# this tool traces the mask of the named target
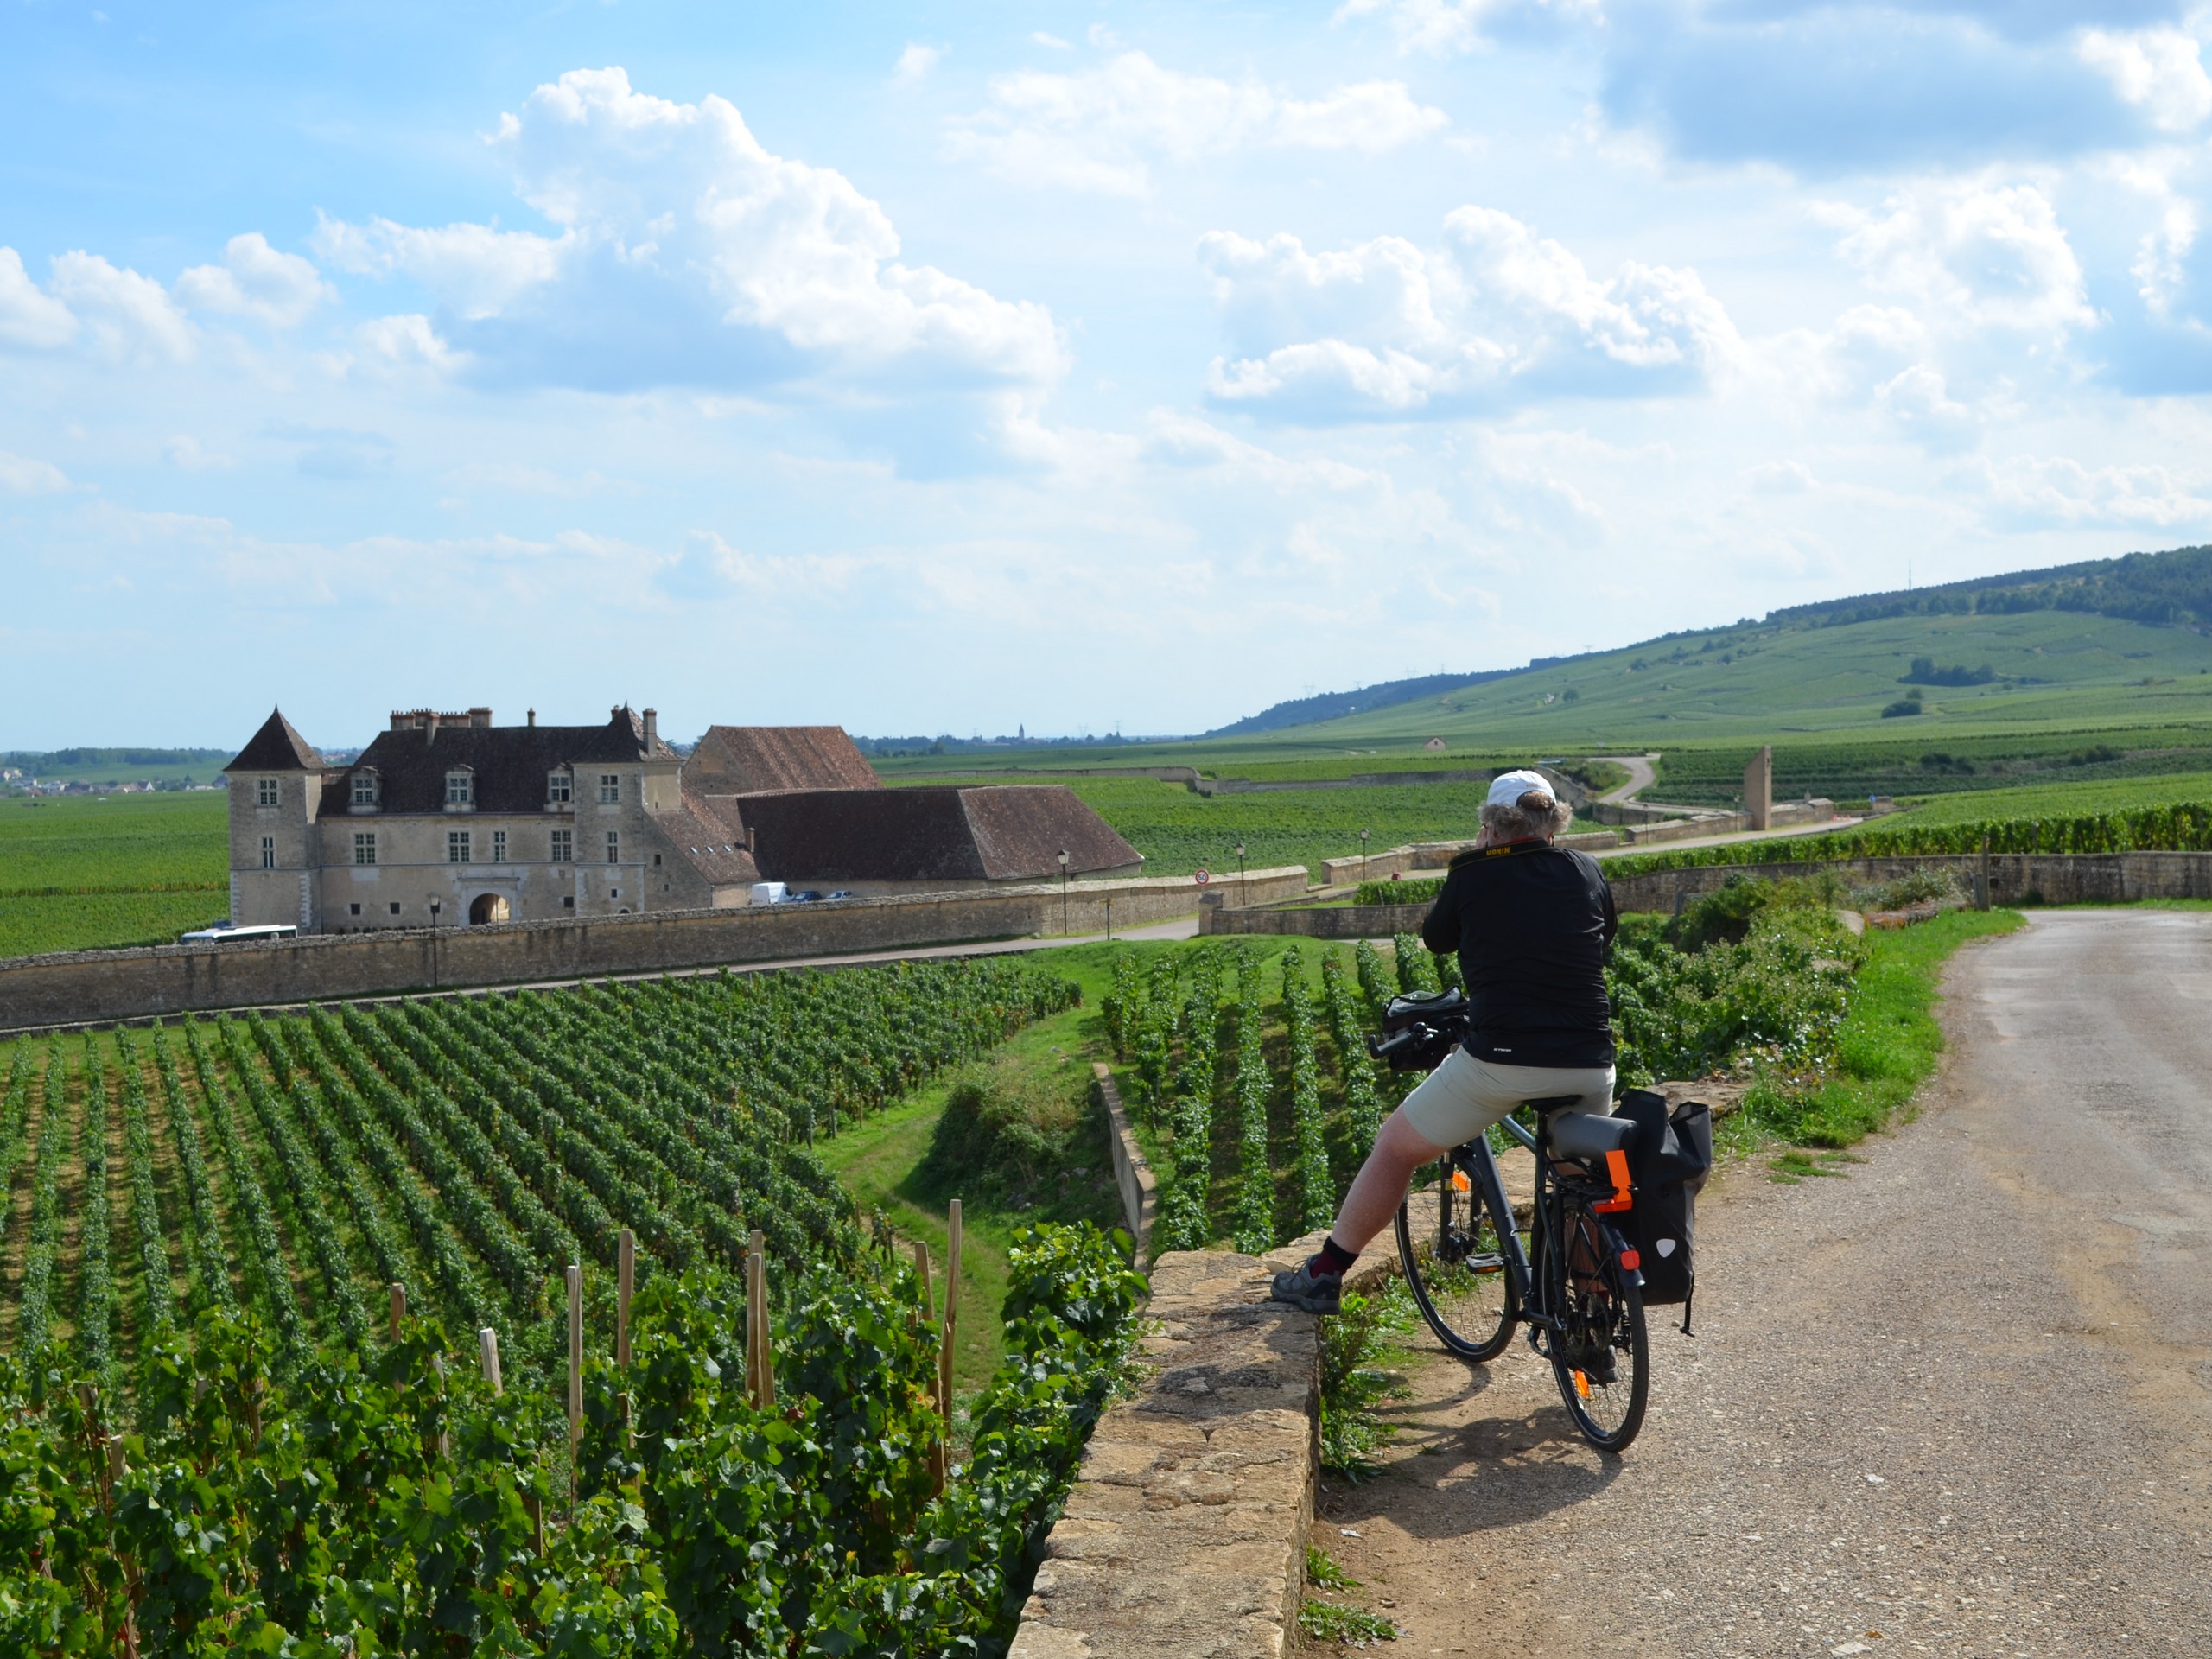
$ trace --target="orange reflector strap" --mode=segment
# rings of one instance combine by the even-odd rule
[[[1471,1183],[1466,1173],[1463,1170],[1454,1169],[1452,1177],[1452,1185],[1455,1191],[1463,1193],[1469,1192],[1471,1189]]]
[[[1574,1384],[1580,1398],[1586,1402],[1591,1399],[1592,1391],[1587,1377],[1584,1371],[1578,1370],[1572,1373]]]
[[[1632,1205],[1630,1182],[1624,1151],[1614,1149],[1605,1153],[1607,1173],[1614,1188],[1613,1197],[1591,1206],[1595,1211],[1603,1214],[1629,1211]]]

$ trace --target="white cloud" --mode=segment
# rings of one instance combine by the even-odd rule
[[[1608,282],[1594,278],[1571,251],[1500,211],[1468,206],[1446,217],[1441,246],[1426,251],[1400,238],[1382,238],[1339,252],[1309,253],[1297,238],[1280,234],[1263,244],[1226,232],[1204,237],[1199,250],[1240,357],[1214,363],[1206,386],[1217,400],[1274,407],[1307,421],[1459,411],[1549,395],[1675,394],[1700,388],[1743,359],[1743,344],[1726,311],[1693,271],[1629,263]]]
[[[194,266],[181,273],[176,286],[177,296],[194,309],[254,316],[275,327],[296,326],[333,294],[308,259],[276,251],[259,232],[234,236],[226,245],[224,264]]]
[[[1983,462],[1976,471],[1993,512],[1999,519],[2022,527],[2063,526],[2166,527],[2212,520],[2212,501],[2157,465],[2088,467],[2070,458],[2013,456],[1995,463]]]
[[[905,48],[895,65],[893,78],[895,82],[905,85],[916,84],[926,79],[944,54],[941,48],[910,41]]]
[[[578,239],[573,232],[552,238],[525,232],[502,232],[487,226],[463,222],[436,228],[412,228],[380,218],[359,226],[321,215],[311,241],[321,257],[345,270],[368,276],[406,275],[429,288],[467,319],[493,316],[531,289],[550,283],[560,276],[564,258],[576,249]]]
[[[70,308],[85,327],[94,347],[112,361],[161,359],[185,362],[195,353],[195,333],[161,283],[134,270],[118,268],[99,256],[75,250],[54,257],[48,291]]]
[[[2082,35],[2075,48],[2082,60],[2107,77],[2122,101],[2143,110],[2159,130],[2173,133],[2187,132],[2212,115],[2212,80],[2202,66],[2197,41],[2173,29],[2156,29],[2119,35],[2092,28]]]
[[[486,380],[622,390],[659,385],[757,386],[817,379],[950,388],[1051,381],[1063,369],[1061,344],[1044,307],[1001,300],[934,267],[902,263],[899,238],[886,213],[840,173],[772,155],[759,143],[735,108],[717,96],[683,105],[635,92],[620,68],[572,72],[534,92],[518,114],[504,117],[493,146],[512,166],[521,195],[563,230],[556,238],[467,223],[423,231],[379,219],[365,227],[328,219],[316,232],[317,250],[343,269],[410,275],[461,315],[452,326],[410,325],[379,343],[448,369],[461,364]]]
[[[196,439],[188,435],[177,435],[168,439],[162,447],[164,458],[172,465],[187,471],[228,470],[236,464],[230,457],[212,454],[203,449]]]
[[[2037,186],[1936,181],[1914,185],[1890,197],[1878,213],[1832,204],[1815,209],[1817,216],[1845,230],[1837,250],[1872,286],[1921,300],[1928,321],[1937,327],[1997,328],[2057,335],[2095,326],[2098,318],[2088,303],[2083,270],[2050,201]]]
[[[1337,23],[1380,13],[1387,16],[1402,53],[1424,53],[1439,56],[1468,52],[1491,35],[1545,32],[1574,22],[1602,20],[1599,0],[1345,0],[1331,21]]]
[[[1932,449],[1944,450],[1969,447],[1980,435],[1980,423],[1972,409],[1951,398],[1945,376],[1923,363],[1907,368],[1876,389],[1873,401],[1899,428]]]
[[[1802,462],[1792,460],[1762,464],[1747,469],[1744,476],[1750,488],[1756,493],[1778,495],[1802,494],[1816,487],[1817,480],[1809,468]]]
[[[1417,103],[1402,81],[1372,81],[1341,86],[1313,100],[1300,100],[1249,79],[1241,84],[1166,69],[1142,52],[1127,52],[1094,70],[1064,74],[1027,70],[993,79],[990,107],[954,124],[948,136],[948,150],[956,158],[977,160],[998,175],[1021,185],[1141,197],[1152,191],[1151,167],[1156,161],[1182,165],[1251,147],[1292,148],[1378,155],[1426,137],[1450,124],[1444,111]]]
[[[449,481],[460,488],[484,488],[525,495],[551,498],[580,498],[607,487],[608,480],[594,468],[571,474],[521,463],[471,462],[449,474]]]
[[[41,290],[29,276],[19,255],[12,247],[0,246],[0,343],[35,349],[51,349],[67,344],[77,334],[78,323],[66,305]]]
[[[1071,42],[1043,31],[1033,31],[1029,38],[1035,43],[1052,49],[1066,51],[1074,49]]]
[[[45,461],[0,451],[0,491],[13,494],[26,495],[65,492],[71,487],[67,477],[57,467]]]
[[[422,373],[442,377],[453,374],[467,365],[468,354],[455,351],[437,332],[429,317],[417,314],[400,314],[373,319],[360,324],[354,332],[356,353],[340,360],[340,368],[363,372],[375,378]]]
[[[1201,419],[1179,411],[1162,409],[1151,411],[1139,453],[1147,461],[1178,468],[1217,471],[1230,480],[1255,481],[1282,493],[1315,486],[1332,493],[1388,486],[1386,475],[1329,458],[1293,459],[1252,443]]]

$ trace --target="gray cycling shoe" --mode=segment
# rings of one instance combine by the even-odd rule
[[[1314,1274],[1312,1260],[1295,1270],[1276,1273],[1272,1281],[1272,1299],[1318,1315],[1329,1315],[1339,1313],[1342,1286],[1341,1274]]]

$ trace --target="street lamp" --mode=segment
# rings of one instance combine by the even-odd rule
[[[1364,885],[1366,879],[1367,861],[1370,830],[1363,828],[1358,833],[1362,849],[1361,855],[1361,884]]]
[[[1063,936],[1066,936],[1070,931],[1069,921],[1069,855],[1065,849],[1061,849],[1057,856],[1063,885]]]
[[[431,947],[432,990],[439,988],[438,955],[438,919],[442,912],[442,904],[436,894],[427,895],[431,919]]]
[[[1239,879],[1239,904],[1241,908],[1247,901],[1244,875],[1244,860],[1246,849],[1243,843],[1237,843],[1234,850],[1238,861]]]

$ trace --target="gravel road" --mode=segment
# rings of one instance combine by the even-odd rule
[[[1313,1537],[1369,1586],[1363,1597],[1404,1626],[1394,1652],[1747,1656],[1924,1652],[1981,1656],[2212,1654],[2212,922],[2197,912],[2050,912],[2017,935],[1967,947],[1950,968],[1943,1018],[1953,1051],[1916,1122],[1865,1144],[1843,1178],[1777,1185],[1755,1166],[1724,1173],[1701,1203],[1697,1337],[1683,1338],[1654,1310],[1654,1405],[1638,1442],[1609,1463],[1573,1439],[1549,1377],[1522,1346],[1485,1371],[1438,1357],[1420,1368],[1385,1473],[1355,1488],[1325,1487]]]

